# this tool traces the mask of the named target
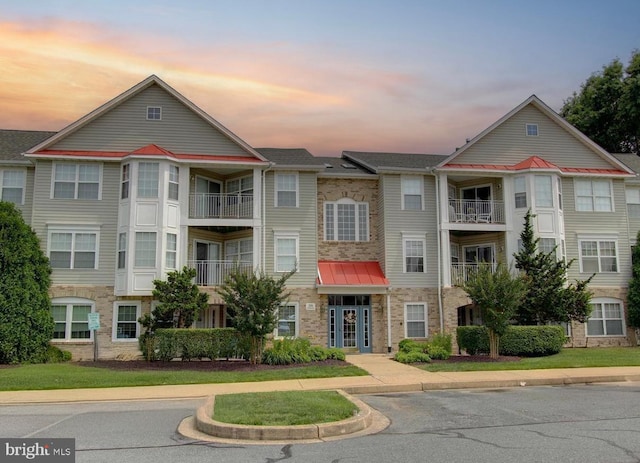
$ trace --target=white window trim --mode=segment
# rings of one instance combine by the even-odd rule
[[[404,304],[404,337],[410,339],[425,339],[429,337],[428,324],[428,303],[420,301],[415,302],[408,302]],[[409,305],[422,305],[424,309],[424,320],[410,320],[410,322],[424,322],[425,330],[425,337],[408,337],[408,325],[407,310]]]
[[[277,244],[279,239],[295,239],[295,272],[300,272],[299,241],[300,241],[299,232],[287,231],[274,231],[274,239],[273,243],[274,253],[274,273],[286,273],[291,270],[278,270],[278,248]]]
[[[614,196],[613,187],[611,179],[593,178],[574,178],[574,198],[575,210],[576,212],[599,213],[608,213],[615,212],[615,203]],[[611,201],[611,211],[599,211],[595,210],[595,205],[592,203],[593,208],[590,210],[582,210],[578,209],[578,188],[577,186],[580,181],[588,181],[593,184],[594,181],[599,182],[607,182],[609,187],[609,197]],[[591,198],[595,198],[595,195],[592,195]]]
[[[247,192],[253,192],[254,187],[253,182],[253,176],[249,175],[237,177],[230,179],[225,182],[225,189],[224,193],[229,194],[250,194]],[[229,185],[237,180],[239,190],[230,191]],[[247,179],[251,179],[251,188],[243,188],[243,181],[246,181]],[[216,180],[211,180],[214,181]]]
[[[65,297],[63,298],[51,298],[51,305],[67,305],[67,310],[65,324],[65,339],[52,339],[52,342],[57,343],[83,343],[85,344],[92,343],[94,339],[94,330],[90,330],[90,338],[83,338],[79,339],[71,338],[71,331],[72,317],[73,310],[72,305],[91,305],[91,313],[96,313],[96,305],[95,301],[88,299],[76,297]]]
[[[167,168],[167,201],[174,201],[179,202],[180,194],[179,190],[180,182],[180,167],[174,164],[170,164]],[[171,185],[176,185],[177,191],[176,189],[177,198],[171,198],[169,197],[171,190]],[[171,173],[173,167],[177,170],[177,178],[174,182],[171,178]]]
[[[122,271],[128,268],[128,264],[127,260],[128,256],[128,234],[125,230],[124,232],[118,232],[117,236],[116,251],[116,271]],[[123,267],[119,267],[120,258],[121,252],[124,257],[124,263]],[[120,237],[124,234],[124,245],[125,246],[121,247]]]
[[[413,233],[415,234],[407,233],[408,234],[402,233],[402,242],[403,264],[403,273],[408,274],[416,274],[427,273],[427,264],[426,249],[427,245],[426,240],[426,235],[423,233]],[[411,272],[407,271],[407,264],[406,260],[407,256],[407,250],[406,245],[407,241],[421,241],[423,245],[423,256],[422,254],[423,262],[423,272]]]
[[[640,188],[631,187],[627,186],[625,189],[625,198],[627,209],[627,214],[630,219],[640,219]],[[629,206],[636,206],[633,215]]]
[[[162,115],[163,111],[162,110],[162,106],[147,106],[145,116],[147,121],[158,121],[162,120]],[[149,110],[151,109],[159,109],[159,118],[150,118],[149,115]]]
[[[164,256],[165,260],[165,265],[166,269],[174,270],[178,269],[179,265],[178,255],[179,241],[178,234],[174,232],[167,232],[164,234],[165,244],[164,248],[165,254]],[[175,236],[175,249],[169,249],[169,235]],[[173,267],[169,267],[168,260],[168,256],[171,252],[174,256],[174,260],[175,264]]]
[[[300,319],[299,302],[285,302],[279,305],[282,306],[293,306],[295,309],[295,326],[294,337],[299,337]],[[274,339],[282,339],[286,337],[278,335],[278,327],[276,327],[273,332]],[[277,321],[279,324],[279,317]],[[278,311],[275,315],[277,316]]]
[[[619,338],[626,337],[626,316],[625,312],[624,301],[615,298],[605,297],[592,298],[590,302],[592,304],[598,304],[615,303],[620,305],[621,313],[622,334],[618,334],[588,335],[588,324],[589,318],[585,323],[585,336],[589,337],[598,338]],[[606,321],[604,311],[604,307],[602,307],[602,320]],[[603,327],[606,329],[606,322]],[[610,319],[613,320],[618,320],[616,319]]]
[[[415,175],[414,176],[402,175],[401,178],[401,210],[408,210],[412,211],[416,210],[423,211],[425,206],[424,195],[424,177]],[[407,194],[405,190],[405,180],[419,180],[420,186],[420,209],[406,209],[405,202],[405,195]]]
[[[323,207],[323,223],[324,239],[325,241],[350,242],[366,242],[370,241],[370,219],[369,202],[357,202],[350,198],[341,198],[340,200],[334,201],[325,201]],[[338,237],[338,222],[337,205],[339,204],[351,204],[355,205],[355,240],[340,240]],[[359,214],[361,206],[365,207],[367,220],[366,240],[360,240],[359,238],[361,233],[360,228]],[[328,206],[333,207],[333,239],[329,240],[327,237],[327,222],[326,211]]]
[[[77,234],[96,234],[96,236],[94,270],[99,269],[100,239],[100,226],[92,225],[47,225],[47,257],[50,258],[51,250],[51,237],[52,233],[70,233],[75,236]],[[92,270],[89,268],[76,268],[72,266],[69,268],[52,268],[56,271],[75,270]],[[72,263],[73,261],[73,254],[75,251],[72,244]]]
[[[284,208],[299,208],[299,176],[297,172],[276,172],[274,178],[274,206]],[[285,175],[289,176],[293,175],[295,177],[295,206],[287,205],[280,205],[278,193],[281,191],[286,192],[290,192],[294,190],[279,190],[278,185],[278,176]]]
[[[159,162],[153,161],[139,161],[136,166],[136,198],[146,200],[152,200],[160,198],[160,180],[162,176],[161,166]],[[144,165],[157,165],[157,176],[155,179],[155,195],[140,195],[140,188],[142,184],[140,180],[141,170],[141,166]]]
[[[26,169],[20,168],[6,168],[4,169],[0,169],[0,200],[2,200],[2,193],[5,187],[4,182],[4,176],[5,172],[20,172],[22,175],[22,183],[21,187],[22,191],[20,203],[15,203],[18,205],[24,205],[25,201],[26,189]],[[18,188],[16,187],[7,187],[10,188]]]
[[[614,272],[607,271],[605,272],[601,271],[601,261],[600,248],[598,243],[598,269],[597,274],[615,274],[620,273],[620,256],[618,242],[618,235],[578,235],[578,257],[580,269],[580,273],[586,273],[583,268],[583,260],[581,243],[584,241],[597,241],[595,242],[605,241],[614,242],[615,246],[616,260],[616,266],[617,270]]]
[[[514,207],[517,209],[525,209],[529,206],[528,189],[528,180],[526,176],[522,175],[514,176],[513,187],[514,185]],[[517,199],[518,195],[524,195],[525,202],[525,206],[519,206],[518,207],[516,197]],[[519,179],[522,179],[524,186],[524,190],[517,190],[517,184]]]
[[[78,198],[78,184],[80,183],[78,179],[80,165],[94,164],[96,163],[82,162],[74,162],[70,163],[64,162],[54,162],[52,168],[51,175],[50,198],[57,201],[63,200],[74,201],[78,200],[83,201],[97,201],[102,200],[103,178],[103,163],[97,163],[99,168],[98,185],[98,196],[96,199],[82,198]],[[74,194],[74,198],[55,198],[54,195],[56,181],[55,176],[57,165],[68,164],[76,165],[76,174],[74,182],[75,186]]]
[[[141,316],[141,301],[115,301],[113,306],[112,327],[112,341],[118,343],[122,342],[126,343],[137,342],[140,335],[140,330],[141,326],[138,320]],[[117,338],[118,316],[118,311],[121,306],[136,306],[136,338]]]
[[[239,238],[237,239],[228,240],[224,242],[224,260],[231,260],[235,262],[248,263],[253,264],[253,238]],[[252,243],[251,257],[250,260],[242,260],[242,255],[245,254],[250,254],[246,252],[244,253],[241,250],[242,242],[247,242],[247,241]],[[232,256],[229,255],[227,251],[227,246],[230,244],[237,244],[238,251]]]
[[[120,174],[120,191],[119,193],[120,201],[126,201],[130,199],[131,191],[131,183],[132,163],[126,163],[121,165]],[[126,184],[126,197],[123,197],[123,194],[125,187]],[[126,171],[126,176],[124,175]]]
[[[535,137],[539,136],[539,124],[535,123],[526,123],[525,126],[525,135],[529,137]],[[530,134],[529,131],[529,127],[535,127],[535,134]]]
[[[134,268],[156,268],[158,263],[158,242],[163,240],[158,240],[158,232],[156,231],[137,230],[133,233],[134,245],[133,256],[133,260]],[[137,242],[138,233],[153,233],[155,236],[155,250],[154,265],[137,265],[137,260],[138,240]]]

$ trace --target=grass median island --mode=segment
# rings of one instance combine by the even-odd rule
[[[285,426],[332,422],[352,417],[358,410],[357,406],[337,392],[333,391],[291,391],[289,392],[273,392],[218,395],[215,399],[213,419],[221,422],[245,425],[272,426]]]
[[[522,358],[515,361],[472,361],[466,362],[459,358],[455,361],[437,361],[427,364],[415,365],[420,368],[432,372],[482,371],[547,369],[628,366],[640,366],[640,348],[634,347],[593,347],[591,348],[563,348],[559,354],[543,357]]]
[[[189,384],[249,382],[295,379],[359,376],[366,375],[365,371],[348,363],[327,365],[320,364],[271,369],[267,368],[253,371],[222,371],[190,370],[189,362],[185,362],[184,368],[147,370],[141,369],[125,371],[86,366],[71,362],[70,363],[0,366],[0,391],[95,388]]]

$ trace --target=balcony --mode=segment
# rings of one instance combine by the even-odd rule
[[[235,271],[240,271],[248,273],[253,272],[253,264],[246,262],[211,260],[192,260],[187,262],[187,266],[196,269],[195,283],[199,286],[219,286],[223,284],[228,275]]]
[[[452,286],[463,286],[468,280],[470,276],[478,269],[479,265],[487,265],[487,263],[482,263],[478,264],[472,263],[452,263],[451,266],[451,282]],[[492,265],[494,272],[497,264],[493,263]]]
[[[195,219],[249,219],[253,217],[253,194],[200,194],[190,194],[189,203],[189,217]]]
[[[505,224],[504,201],[494,200],[449,199],[449,222],[468,224],[486,223],[487,224]]]

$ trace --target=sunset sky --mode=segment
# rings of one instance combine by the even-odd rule
[[[626,65],[633,50],[640,47],[640,3],[636,0],[583,1],[455,0],[260,0],[142,1],[0,0],[0,129],[59,130],[154,73],[254,147],[303,147],[318,155],[339,155],[343,150],[413,152],[448,154],[534,93],[555,110],[589,77],[618,56]]]

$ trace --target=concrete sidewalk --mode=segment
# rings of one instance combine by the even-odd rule
[[[571,368],[567,369],[432,373],[393,361],[385,354],[347,355],[347,361],[367,371],[370,375],[355,377],[309,379],[240,383],[125,387],[119,388],[30,391],[0,391],[0,405],[107,401],[197,398],[228,393],[297,390],[341,389],[348,393],[354,394],[453,389],[511,387],[546,385],[559,385],[602,382],[640,381],[640,367]]]

